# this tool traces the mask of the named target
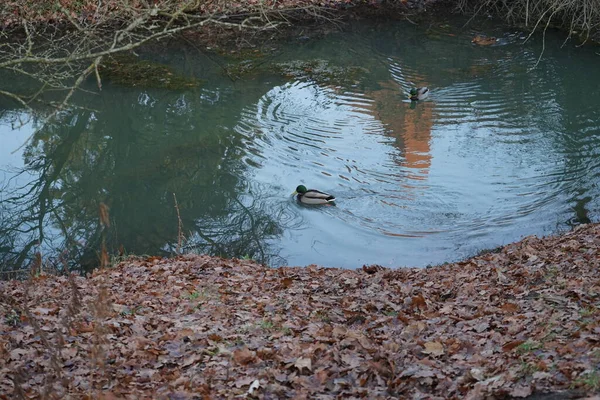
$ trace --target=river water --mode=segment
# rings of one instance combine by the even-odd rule
[[[457,260],[534,234],[547,235],[599,218],[600,82],[598,49],[590,46],[578,47],[558,32],[548,32],[542,58],[542,36],[536,34],[524,43],[528,33],[487,21],[434,20],[416,25],[409,22],[360,22],[312,39],[300,36],[277,46],[258,48],[237,59],[191,43],[180,43],[161,54],[142,54],[186,76],[203,80],[202,87],[179,90],[127,87],[106,81],[101,94],[83,94],[76,100],[77,107],[63,113],[20,148],[37,126],[24,111],[0,104],[0,260],[6,269],[23,267],[39,252],[47,264],[73,263],[88,268],[97,264],[100,245],[104,240],[110,254],[167,255],[179,251],[251,258],[274,266],[316,264],[349,268],[375,263],[390,267],[427,265]],[[337,196],[336,206],[310,207],[298,204],[290,195],[299,183]],[[430,98],[414,103],[406,97],[412,86],[429,86]],[[100,225],[97,211],[101,202],[109,206],[110,227]],[[492,46],[471,44],[471,38],[482,34],[499,38]]]

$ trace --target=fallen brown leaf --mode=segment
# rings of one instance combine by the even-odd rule
[[[254,352],[250,350],[246,347],[244,347],[244,348],[233,351],[233,357],[237,364],[245,365],[248,364],[254,361],[256,357]]]
[[[295,361],[294,365],[301,373],[303,368],[305,368],[309,371],[313,370],[312,369],[312,362],[310,358],[304,358],[300,357]]]
[[[431,355],[435,357],[443,355],[445,353],[443,345],[439,342],[435,341],[436,342],[426,342],[424,345],[425,350],[421,351],[425,354],[427,354]]]

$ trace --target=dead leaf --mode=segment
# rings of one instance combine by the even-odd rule
[[[310,371],[312,371],[312,362],[310,358],[304,358],[300,357],[295,361],[294,365],[301,373],[303,368],[307,368]]]
[[[506,303],[502,305],[501,308],[504,312],[511,313],[517,312],[519,310],[519,306],[517,304],[511,303]]]
[[[203,357],[201,353],[193,353],[187,356],[186,356],[182,364],[182,367],[187,367],[191,365],[195,364],[200,361]]]
[[[341,360],[351,368],[355,368],[359,366],[361,363],[362,359],[363,358],[358,356],[354,353],[344,353],[341,358]]]
[[[419,321],[415,323],[412,323],[407,326],[402,330],[401,334],[406,337],[412,337],[421,333],[426,327],[424,323],[420,321]]]
[[[401,372],[400,377],[426,378],[435,376],[435,375],[434,371],[429,368],[420,366],[414,366],[406,369]]]
[[[61,351],[62,356],[66,359],[71,359],[77,356],[78,350],[76,347],[69,347],[67,348],[63,348]]]
[[[517,341],[512,341],[507,343],[502,346],[502,350],[505,352],[508,352],[514,349],[525,342],[526,341],[520,340],[515,340]]]
[[[515,397],[519,397],[523,398],[528,396],[532,394],[532,390],[531,386],[527,385],[523,385],[519,384],[519,385],[515,386],[511,392],[510,391],[510,396]]]
[[[469,371],[470,376],[475,380],[478,381],[483,381],[485,378],[484,374],[482,370],[478,368],[471,368]]]
[[[385,268],[379,265],[373,264],[375,265],[364,265],[362,266],[362,270],[368,274],[374,274],[380,271],[385,270]]]
[[[344,337],[346,336],[348,329],[342,326],[335,326],[333,329],[332,333],[333,337],[337,338]]]
[[[155,374],[158,373],[158,370],[148,368],[144,368],[136,371],[136,375],[138,378],[140,382],[150,382]]]
[[[485,321],[473,326],[473,328],[477,333],[481,333],[487,330],[490,326],[489,322]]]
[[[89,333],[94,331],[94,327],[93,323],[83,322],[81,322],[81,323],[77,325],[77,331],[80,333]]]
[[[223,339],[220,335],[212,333],[207,336],[208,339],[215,342],[221,342]]]
[[[258,390],[260,386],[260,384],[259,380],[254,380],[250,386],[248,391],[248,395],[254,395],[254,392]]]
[[[49,308],[41,307],[37,307],[33,309],[33,313],[39,315],[53,315],[57,313],[58,309],[56,308]]]
[[[18,360],[23,356],[28,354],[28,350],[27,352],[26,350],[17,348],[11,351],[10,352],[10,359],[13,360]]]
[[[236,380],[234,384],[236,388],[240,388],[244,386],[249,385],[255,381],[255,378],[246,376],[247,377],[243,377]]]
[[[436,342],[426,342],[424,345],[425,349],[422,351],[424,354],[428,354],[431,355],[435,357],[443,355],[445,353],[443,345],[439,342],[435,341]]]
[[[413,308],[418,308],[422,310],[427,310],[427,306],[426,302],[424,298],[420,293],[419,295],[415,296],[412,297],[412,304]]]
[[[542,371],[536,371],[535,373],[534,371],[533,377],[532,375],[533,380],[543,380],[548,379],[552,377],[552,374]]]
[[[496,268],[496,271],[499,283],[503,285],[509,285],[511,282],[509,278],[503,273],[500,268]]]
[[[254,352],[250,350],[246,347],[243,347],[245,348],[235,350],[233,353],[233,357],[236,362],[237,363],[243,365],[249,364],[255,360],[256,356]]]

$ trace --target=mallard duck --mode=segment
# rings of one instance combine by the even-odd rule
[[[422,87],[420,88],[414,88],[410,90],[409,96],[411,101],[414,101],[423,100],[427,98],[429,93],[429,89],[426,87]]]
[[[334,196],[317,190],[312,189],[308,189],[303,185],[298,185],[295,191],[292,195],[297,195],[297,200],[305,204],[310,204],[314,205],[321,204],[326,204],[334,202],[336,200]]]

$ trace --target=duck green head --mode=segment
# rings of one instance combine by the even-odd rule
[[[418,91],[417,88],[412,88],[409,93],[412,98],[412,96],[416,96],[418,95]]]
[[[298,194],[303,194],[307,192],[308,191],[306,187],[303,185],[298,185],[293,195]]]

